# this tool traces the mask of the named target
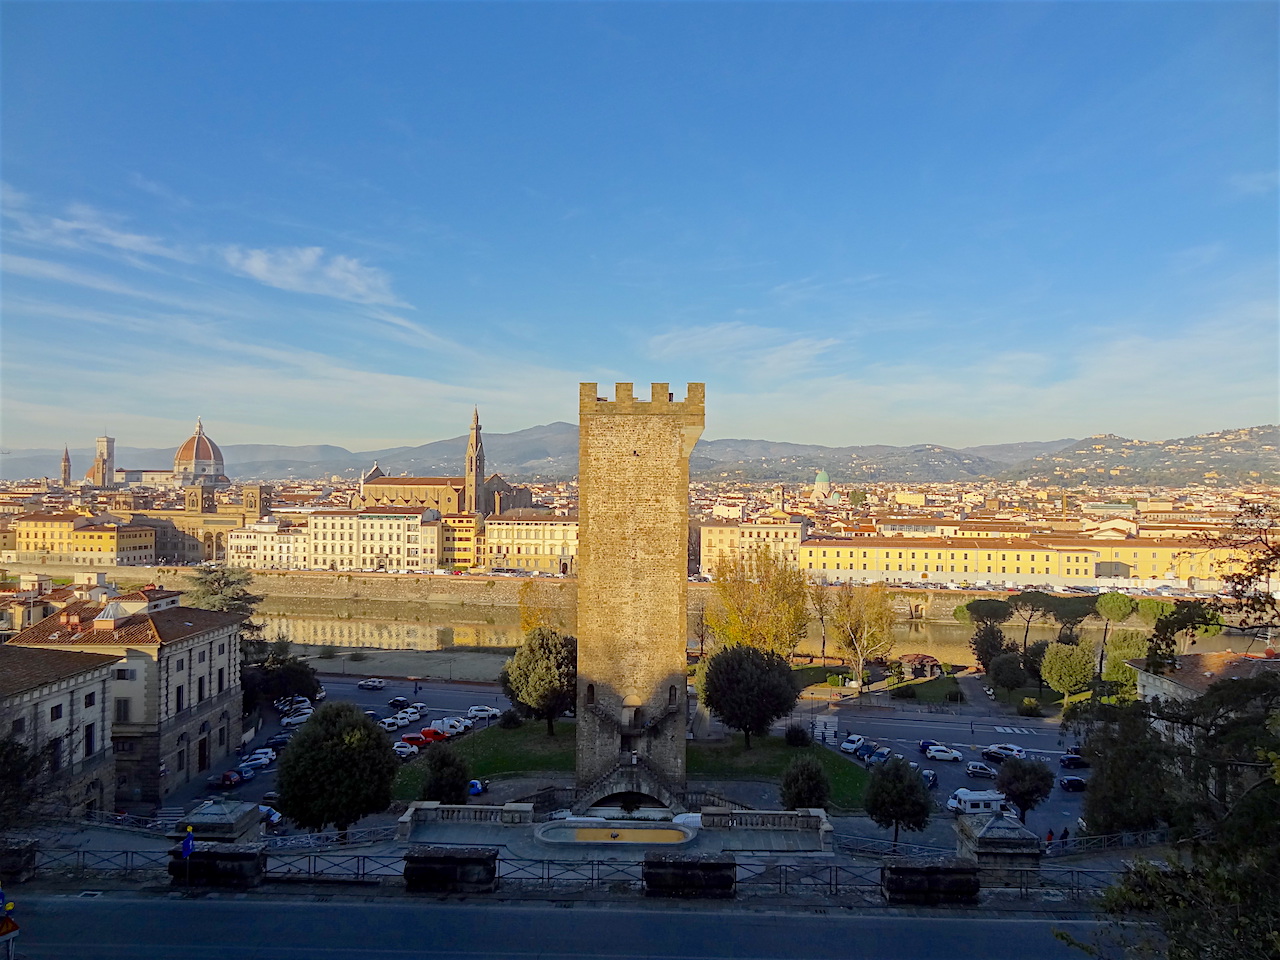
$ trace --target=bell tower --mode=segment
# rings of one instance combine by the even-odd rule
[[[490,510],[485,497],[484,481],[484,453],[481,435],[481,426],[478,416],[478,408],[473,408],[473,416],[467,448],[464,482],[464,500],[461,512],[471,514],[487,514]]]

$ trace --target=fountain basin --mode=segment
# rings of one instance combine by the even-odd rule
[[[550,844],[611,844],[676,845],[690,842],[695,838],[697,829],[668,821],[651,822],[637,821],[616,821],[584,818],[551,821],[540,825],[533,832],[537,839]]]

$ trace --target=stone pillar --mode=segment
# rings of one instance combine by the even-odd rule
[[[732,899],[736,894],[736,860],[730,853],[694,855],[666,853],[648,853],[645,858],[642,873],[646,896],[655,896],[692,899]]]
[[[261,884],[266,865],[266,846],[261,843],[236,844],[211,841],[195,841],[190,857],[183,857],[181,844],[171,848],[168,869],[172,886],[205,886],[244,889]]]
[[[460,847],[415,845],[408,848],[404,856],[405,863],[403,874],[406,890],[411,893],[472,893],[493,892],[497,887],[497,861],[498,849],[494,847]]]
[[[1038,884],[1042,850],[1040,838],[1027,829],[1016,817],[998,813],[988,817],[981,815],[961,815],[956,818],[957,856],[978,863],[983,886],[1024,886]]]

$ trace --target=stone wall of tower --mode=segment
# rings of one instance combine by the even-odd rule
[[[616,770],[620,782],[633,782],[652,772],[662,781],[647,793],[682,792],[685,782],[688,472],[689,456],[703,428],[705,385],[689,383],[685,401],[674,401],[667,384],[653,384],[650,400],[635,399],[631,383],[617,383],[615,399],[598,398],[596,383],[580,384],[578,679],[577,781],[588,795]]]

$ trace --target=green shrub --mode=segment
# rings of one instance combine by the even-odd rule
[[[318,654],[319,658],[328,660],[335,658],[337,651],[335,646],[331,645],[323,645]]]
[[[1016,709],[1019,716],[1034,717],[1044,716],[1039,702],[1038,698],[1028,697],[1023,699]]]
[[[830,795],[830,781],[823,767],[812,756],[801,756],[792,761],[783,775],[780,793],[783,809],[825,807]]]
[[[503,729],[515,729],[520,727],[524,722],[522,717],[519,712],[514,708],[507,708],[501,715],[497,724]]]
[[[784,739],[788,746],[795,747],[808,747],[813,740],[808,730],[800,723],[792,723],[785,728]]]
[[[365,661],[369,656],[362,650],[356,649],[349,655],[349,659],[353,661]]]
[[[891,690],[891,697],[895,699],[917,699],[917,694],[913,686],[898,686]]]
[[[828,686],[837,687],[843,686],[844,678],[841,674],[832,674],[828,676],[827,680]]]

